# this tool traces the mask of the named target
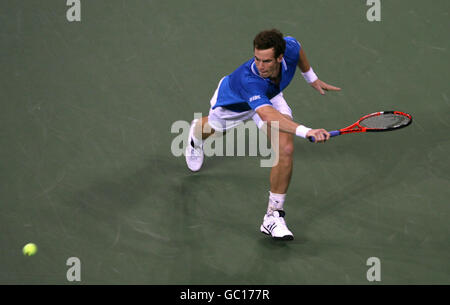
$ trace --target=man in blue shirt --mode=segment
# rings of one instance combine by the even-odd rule
[[[200,170],[204,159],[202,142],[216,131],[223,132],[245,121],[253,119],[260,128],[266,121],[271,127],[273,122],[278,122],[278,164],[272,167],[270,175],[270,187],[268,208],[260,229],[262,233],[269,235],[276,239],[293,240],[293,234],[287,227],[285,220],[284,203],[292,172],[294,146],[293,141],[294,135],[306,138],[313,136],[317,143],[324,142],[329,139],[330,135],[325,129],[311,129],[293,121],[291,110],[284,98],[282,92],[289,84],[293,78],[298,67],[306,81],[314,88],[322,94],[327,90],[337,91],[341,89],[330,85],[319,79],[313,71],[299,42],[294,37],[284,37],[280,31],[274,29],[260,32],[254,39],[254,57],[242,65],[232,73],[221,80],[211,100],[211,107],[209,115],[192,122],[185,154],[187,164],[190,170],[195,171]]]

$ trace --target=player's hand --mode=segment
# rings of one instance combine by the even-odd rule
[[[330,138],[330,134],[324,129],[311,129],[306,135],[307,138],[312,137],[314,137],[315,141],[315,143],[325,142],[326,141]]]
[[[324,90],[329,91],[340,91],[341,89],[341,88],[330,85],[324,82],[319,79],[318,79],[312,83],[311,82],[311,86],[323,95],[325,94]]]

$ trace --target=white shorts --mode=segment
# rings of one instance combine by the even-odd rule
[[[221,132],[231,129],[248,120],[252,119],[260,129],[264,122],[262,120],[255,110],[250,110],[242,112],[235,112],[219,106],[213,110],[212,108],[217,101],[218,90],[223,79],[219,82],[219,85],[210,101],[211,106],[208,117],[208,122],[211,127],[215,130]],[[281,91],[280,93],[271,99],[270,100],[274,108],[281,113],[290,116],[292,119],[292,111],[285,100]]]

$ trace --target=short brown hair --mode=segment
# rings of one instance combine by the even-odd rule
[[[283,37],[283,34],[279,30],[275,29],[265,30],[257,34],[253,41],[253,45],[254,49],[264,50],[274,48],[275,52],[275,58],[278,58],[282,54],[284,54],[286,47],[286,42]]]

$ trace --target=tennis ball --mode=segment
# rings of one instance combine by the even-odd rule
[[[31,256],[35,254],[36,254],[37,250],[37,246],[33,243],[27,243],[23,248],[23,254],[26,256]]]

